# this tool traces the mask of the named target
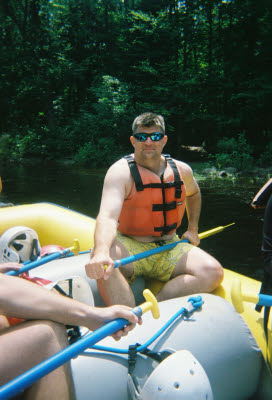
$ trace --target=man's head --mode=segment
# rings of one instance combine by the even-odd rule
[[[146,160],[156,159],[159,160],[161,156],[162,151],[167,141],[167,137],[165,134],[165,126],[163,117],[154,113],[149,112],[139,115],[134,121],[132,127],[133,134],[130,138],[131,144],[133,145],[134,149],[135,158],[138,163],[142,163]]]
[[[164,118],[160,115],[150,112],[146,112],[136,117],[132,125],[132,133],[133,135],[137,132],[139,127],[150,127],[155,126],[159,128],[161,133],[165,134],[165,127]]]

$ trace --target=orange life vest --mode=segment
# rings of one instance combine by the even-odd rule
[[[131,193],[124,202],[119,219],[119,224],[118,228],[119,232],[126,235],[141,236],[161,236],[172,233],[180,226],[185,209],[186,190],[180,174],[175,163],[169,155],[163,155],[167,162],[166,168],[161,177],[149,170],[141,166],[136,164],[133,157],[130,155],[123,157],[127,160],[134,182]]]

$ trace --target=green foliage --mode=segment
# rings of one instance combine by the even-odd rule
[[[7,161],[10,159],[11,151],[12,140],[10,136],[11,135],[5,134],[1,136],[0,137],[0,162],[3,161]]]
[[[130,98],[130,93],[127,85],[116,78],[108,75],[104,75],[99,79],[95,87],[90,90],[96,98],[96,102],[92,104],[95,118],[94,125],[97,134],[109,137],[121,138],[128,129],[131,124],[131,115]]]
[[[79,142],[74,148],[78,149],[77,153],[74,157],[74,163],[81,165],[88,165],[94,167],[102,167],[116,160],[120,155],[120,148],[126,148],[126,142],[129,142],[128,128],[131,124],[131,110],[129,104],[129,93],[127,85],[123,84],[117,79],[111,76],[107,75],[100,78],[94,88],[90,92],[95,100],[90,106],[92,112],[82,111],[79,120],[75,122],[73,130],[68,135],[71,139],[76,136]],[[79,150],[77,145],[80,144]],[[124,137],[126,141],[122,140]]]
[[[205,141],[208,150],[212,152],[219,138],[236,136],[236,132],[245,132],[248,143],[254,147],[254,153],[265,164],[269,162],[268,140],[261,134],[272,130],[270,105],[272,100],[271,38],[270,25],[272,11],[264,1],[248,0],[237,0],[216,2],[208,0],[189,0],[180,2],[147,0],[124,1],[118,0],[50,0],[40,0],[28,2],[28,7],[20,7],[16,0],[9,0],[1,7],[0,56],[1,71],[0,90],[0,135],[8,134],[12,139],[13,156],[23,158],[32,156],[53,157],[71,157],[90,142],[100,154],[104,149],[98,142],[103,138],[122,146],[127,143],[132,121],[137,114],[150,110],[165,115],[169,137],[167,149],[175,157],[181,144],[199,146]],[[220,163],[227,162],[228,153],[222,153]],[[0,150],[0,158],[7,154],[7,150]]]
[[[259,165],[262,166],[271,166],[272,164],[272,140],[270,140],[270,141],[266,147],[265,148],[264,152],[261,154],[260,155],[258,162]]]
[[[114,143],[117,142],[119,147],[124,147],[129,141],[129,136],[131,121],[133,114],[132,109],[129,103],[129,94],[127,85],[123,84],[117,79],[111,76],[107,75],[97,80],[96,85],[88,91],[91,102],[86,102],[85,107],[81,109],[77,117],[70,121],[69,125],[64,128],[63,135],[65,138],[65,146],[71,149],[76,156],[74,161],[86,164],[90,159],[92,166],[95,161],[88,157],[90,146],[94,149],[94,152],[103,153],[103,142],[105,145],[105,159],[109,159],[108,148],[108,144],[112,141],[112,150],[114,147]]]
[[[254,159],[252,155],[253,151],[252,146],[248,144],[247,140],[244,133],[240,133],[237,138],[221,138],[217,144],[217,148],[219,152],[214,155],[214,159],[218,168],[234,167],[240,170],[248,170],[252,168],[254,164]]]
[[[82,146],[80,148],[76,155],[74,156],[73,160],[76,165],[94,167],[107,167],[117,160],[119,156],[116,145],[113,139],[107,138],[98,138],[95,144],[94,141],[89,142]]]
[[[36,157],[40,159],[47,158],[48,154],[47,146],[45,142],[43,141],[41,133],[35,131],[29,130],[25,136],[21,136],[17,135],[15,138],[10,154],[13,159],[19,159]]]
[[[17,160],[21,160],[25,158],[37,158],[42,159],[51,158],[49,152],[48,143],[45,143],[42,136],[43,130],[37,132],[30,129],[29,130],[26,135],[19,135],[19,134],[14,137],[10,135],[6,134],[0,137],[0,161]]]

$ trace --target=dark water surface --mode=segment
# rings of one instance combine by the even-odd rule
[[[262,237],[263,210],[255,210],[250,207],[250,203],[254,196],[268,179],[255,177],[225,178],[220,179],[211,177],[205,178],[198,174],[199,163],[191,163],[202,192],[202,210],[200,222],[200,232],[231,223],[235,222],[234,226],[218,234],[202,240],[200,247],[207,251],[219,260],[224,267],[258,279],[262,278],[260,249]],[[95,218],[98,212],[105,170],[83,169],[77,169],[69,165],[61,165],[53,163],[20,166],[15,164],[0,167],[0,174],[3,184],[3,191],[0,197],[0,202],[10,202],[16,205],[40,202],[51,202],[85,214]]]

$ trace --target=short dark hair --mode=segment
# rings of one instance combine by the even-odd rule
[[[154,125],[161,127],[162,133],[165,133],[165,125],[164,118],[160,115],[158,115],[152,112],[147,112],[142,114],[135,118],[132,125],[132,130],[133,134],[135,134],[139,126],[150,127]]]

